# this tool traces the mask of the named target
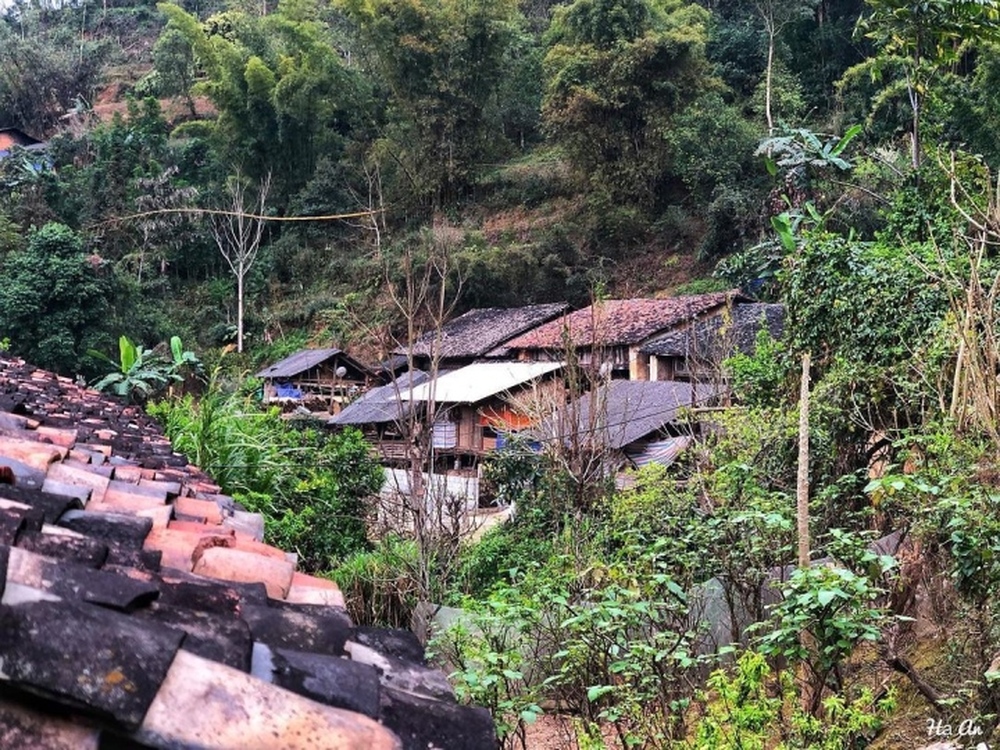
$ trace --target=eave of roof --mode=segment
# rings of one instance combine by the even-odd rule
[[[338,426],[391,423],[404,419],[410,414],[412,406],[410,402],[402,398],[402,394],[411,388],[426,382],[430,376],[422,371],[401,374],[394,382],[370,390],[358,398],[329,420],[326,424]]]
[[[611,449],[620,449],[663,429],[675,421],[683,409],[710,403],[721,395],[721,390],[713,385],[663,381],[640,381],[614,380],[591,393],[585,394],[542,423],[545,439],[564,436],[572,432],[587,433]]]
[[[499,395],[561,369],[565,364],[558,362],[530,363],[517,362],[485,362],[475,363],[441,375],[434,380],[401,393],[401,399],[409,401],[428,401],[432,399],[438,403],[463,403],[474,404],[492,396]]]
[[[646,343],[639,349],[643,353],[669,357],[680,357],[700,354],[706,356],[713,355],[728,356],[737,352],[752,353],[755,347],[756,337],[759,330],[765,327],[774,339],[782,337],[784,326],[784,304],[746,303],[734,305],[728,313],[724,310],[708,318],[700,320],[684,330],[669,332]]]
[[[359,374],[363,375],[368,372],[368,368],[352,358],[339,348],[322,348],[318,349],[305,349],[295,353],[271,365],[257,373],[255,377],[266,379],[291,378],[308,371],[334,358],[338,357],[355,370]]]

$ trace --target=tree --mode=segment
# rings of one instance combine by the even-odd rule
[[[504,138],[497,112],[497,94],[509,70],[509,54],[516,39],[517,4],[510,0],[342,0],[341,5],[360,30],[363,43],[398,115],[383,131],[377,148],[386,161],[385,175],[393,165],[399,177],[399,193],[415,194],[425,204],[437,209],[463,194],[469,187],[481,163],[500,153]],[[525,115],[509,110],[508,117],[513,128],[524,128]]]
[[[180,30],[174,27],[167,27],[157,40],[153,48],[153,56],[159,92],[169,96],[181,96],[185,98],[192,118],[197,115],[191,91],[195,81],[194,52],[189,41]]]
[[[774,136],[774,120],[772,110],[772,94],[775,65],[775,56],[777,41],[784,28],[795,21],[809,16],[819,0],[754,0],[754,6],[763,22],[767,41],[767,53],[765,69],[765,114],[768,136]]]
[[[671,186],[671,151],[662,135],[670,130],[672,118],[713,84],[704,53],[708,15],[702,8],[676,0],[579,0],[556,10],[548,34],[550,47],[544,61],[546,88],[542,117],[546,131],[565,151],[574,169],[586,180],[590,188],[607,192],[614,202],[649,207],[660,193]]]
[[[191,48],[199,76],[192,93],[206,95],[220,112],[217,120],[198,124],[211,133],[216,151],[230,163],[242,164],[249,177],[260,182],[268,174],[272,174],[276,198],[280,205],[309,181],[321,157],[340,155],[353,132],[367,120],[370,102],[359,74],[345,66],[325,24],[315,20],[318,5],[306,1],[282,3],[277,12],[262,17],[233,10],[213,15],[203,24],[176,4],[162,2],[158,7],[169,18],[168,31],[176,30]]]
[[[954,69],[973,46],[1000,40],[1000,3],[992,0],[866,0],[873,11],[860,25],[880,47],[880,53],[872,62],[875,75],[895,65],[902,67],[911,114],[911,165],[916,170],[921,164],[921,126],[924,102],[941,74]]]
[[[247,179],[238,171],[226,181],[227,202],[220,213],[213,214],[212,231],[216,244],[236,280],[237,288],[237,351],[241,353],[244,349],[244,315],[246,278],[256,261],[264,233],[266,204],[270,185],[270,174],[265,176],[253,195]]]
[[[60,117],[80,101],[89,101],[97,84],[106,48],[98,42],[80,40],[79,44],[70,46],[53,34],[41,29],[34,29],[29,36],[16,36],[4,23],[0,23],[0,123],[0,127],[16,126],[39,137],[47,136],[57,126]]]
[[[65,225],[50,223],[32,233],[25,249],[12,252],[3,263],[4,284],[0,288],[0,335],[9,338],[11,351],[37,365],[65,373],[80,372],[84,367],[84,356],[89,349],[100,349],[101,340],[107,335],[105,324],[109,316],[113,287],[103,261],[99,256],[86,254],[81,236]]]

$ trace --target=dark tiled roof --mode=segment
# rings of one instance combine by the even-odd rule
[[[445,324],[440,331],[440,347],[439,356],[443,358],[473,358],[483,356],[522,333],[552,320],[566,311],[569,306],[565,303],[554,303],[511,308],[494,308],[474,309]],[[411,351],[414,356],[430,357],[439,332],[434,331],[423,335],[412,344]],[[406,349],[399,349],[398,353],[405,353]]]
[[[545,431],[542,438],[551,439],[556,435],[565,436],[574,432],[592,439],[612,449],[620,449],[664,428],[676,420],[682,409],[709,403],[719,396],[719,390],[712,385],[662,381],[640,381],[614,380],[564,407],[555,417],[544,421]]]
[[[334,358],[338,357],[350,368],[354,370],[354,376],[364,376],[367,370],[365,366],[355,360],[338,348],[322,348],[320,349],[306,349],[295,353],[273,364],[257,373],[255,377],[269,379],[292,378],[318,366]]]
[[[507,343],[507,349],[538,349],[555,350],[564,348],[564,332],[568,331],[571,344],[577,347],[589,347],[595,344],[607,346],[637,344],[660,332],[682,324],[728,302],[746,299],[731,291],[660,299],[604,300],[548,323],[515,338]]]
[[[773,338],[780,339],[784,329],[784,306],[780,304],[746,303],[734,305],[730,311],[726,311],[695,323],[688,329],[670,332],[647,343],[640,349],[644,353],[666,356],[681,357],[693,355],[708,358],[723,358],[739,352],[750,354],[755,350],[757,332],[765,327]]]
[[[407,417],[412,410],[412,402],[401,397],[412,388],[427,381],[430,377],[428,373],[418,370],[402,374],[392,383],[369,390],[328,421],[328,424],[337,426],[367,424],[378,424],[398,421]]]
[[[241,511],[209,478],[172,449],[155,423],[140,411],[17,360],[0,360],[0,468],[0,531],[0,747],[84,749],[127,747],[220,749],[246,747],[371,750],[494,747],[495,739],[488,711],[457,704],[441,673],[424,664],[421,646],[411,633],[354,628],[335,583],[296,572],[294,557],[262,542],[262,517]]]

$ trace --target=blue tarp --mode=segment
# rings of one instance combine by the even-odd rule
[[[285,383],[275,383],[276,396],[279,398],[302,399],[302,392],[291,384]]]

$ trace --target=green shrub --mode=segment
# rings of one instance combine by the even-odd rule
[[[418,600],[418,586],[415,573],[419,568],[419,553],[415,542],[395,536],[389,536],[378,541],[372,549],[356,552],[343,560],[331,573],[343,592],[349,613],[356,624],[403,628],[411,628],[413,612]]]
[[[300,566],[309,571],[328,570],[335,561],[367,547],[368,500],[382,487],[383,470],[371,456],[369,447],[357,430],[348,430],[332,435],[301,428],[282,420],[276,409],[262,411],[250,397],[235,394],[226,396],[214,389],[198,402],[189,396],[180,400],[152,405],[149,412],[161,419],[176,449],[184,453],[249,510],[264,513],[268,538],[300,556]]]

